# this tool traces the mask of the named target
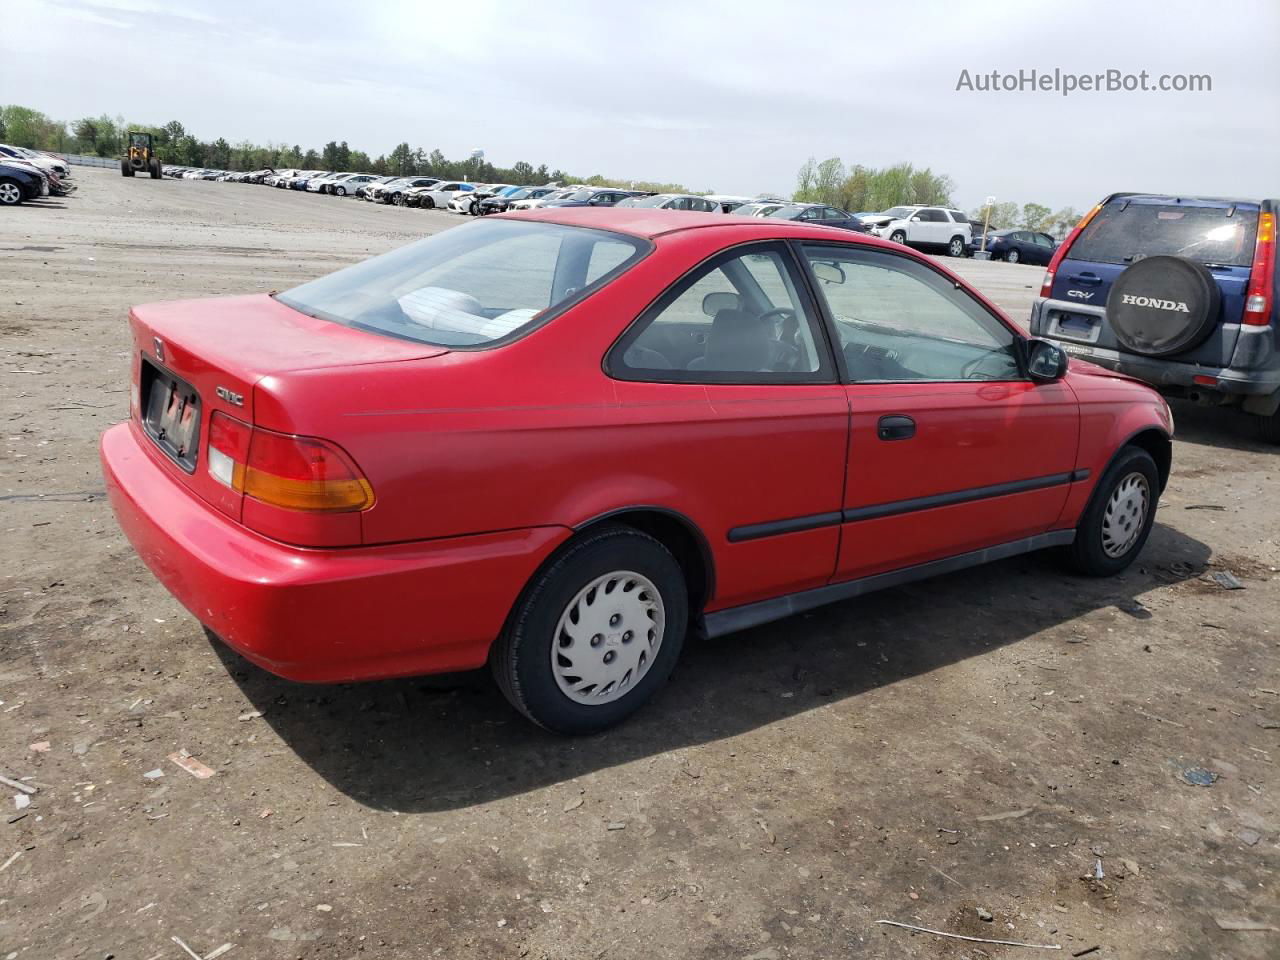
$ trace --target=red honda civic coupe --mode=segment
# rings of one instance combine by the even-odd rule
[[[1172,424],[1168,406],[1152,389],[1028,338],[991,303],[942,266],[901,246],[831,228],[779,220],[634,209],[562,209],[486,217],[278,294],[151,304],[134,308],[131,418],[104,433],[100,455],[118,522],[150,569],[210,632],[263,668],[294,681],[338,682],[491,667],[508,699],[534,722],[566,734],[599,730],[628,716],[665,682],[691,628],[719,635],[881,588],[1041,548],[1060,547],[1085,574],[1120,572],[1144,546],[1170,468]]]

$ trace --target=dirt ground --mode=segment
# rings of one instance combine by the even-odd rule
[[[451,216],[232,184],[139,180],[82,168],[75,197],[3,211],[0,227],[0,773],[39,787],[24,809],[0,786],[0,959],[178,960],[232,945],[226,960],[302,958],[904,958],[908,957],[1273,958],[1280,954],[1280,454],[1253,441],[1245,424],[1217,411],[1179,406],[1174,472],[1144,556],[1124,577],[1093,581],[1066,576],[1052,556],[1030,556],[883,593],[688,648],[670,686],[629,723],[605,736],[569,741],[541,733],[512,712],[485,673],[340,687],[304,687],[273,678],[216,645],[147,572],[119,531],[104,499],[95,445],[104,428],[126,417],[130,304],[282,288],[458,222]],[[1022,318],[1040,281],[1040,268],[968,261],[950,264]],[[875,923],[883,918],[975,937],[1062,946],[1059,952],[940,938]],[[167,758],[184,748],[217,773],[199,780]],[[1227,591],[1209,576],[1231,570],[1246,589]],[[1271,926],[1271,932],[1221,929],[1235,920]]]

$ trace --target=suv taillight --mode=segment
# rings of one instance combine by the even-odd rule
[[[334,444],[321,439],[284,434],[249,425],[216,411],[210,421],[207,462],[209,473],[227,487],[270,505],[291,510],[314,512],[348,512],[366,509],[374,503],[373,491],[368,481],[347,455]]]
[[[1269,323],[1276,262],[1275,213],[1261,213],[1258,220],[1257,237],[1242,323],[1252,325],[1265,325]]]
[[[1051,296],[1053,283],[1059,264],[1065,257],[1069,248],[1095,215],[1101,210],[1103,205],[1099,204],[1092,208],[1079,222],[1055,251],[1046,270],[1042,284],[1040,296],[1046,298]]]

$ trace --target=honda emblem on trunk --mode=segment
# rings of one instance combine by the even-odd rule
[[[157,360],[164,362],[165,358],[164,343],[159,337],[153,337],[154,352]]]

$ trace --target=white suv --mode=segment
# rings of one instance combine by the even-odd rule
[[[961,211],[939,206],[908,205],[893,207],[881,213],[861,216],[861,220],[869,226],[871,234],[916,248],[930,250],[944,250],[949,256],[960,257],[967,253],[972,237],[972,230],[967,215]]]

